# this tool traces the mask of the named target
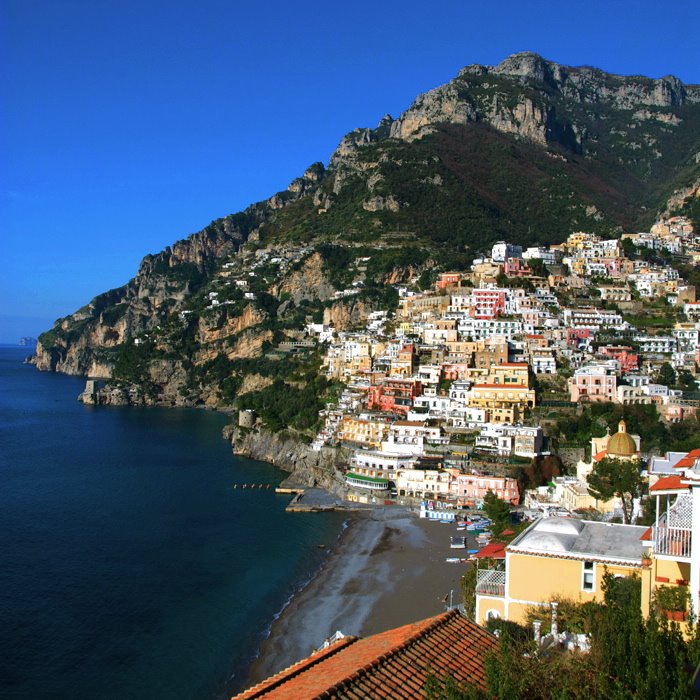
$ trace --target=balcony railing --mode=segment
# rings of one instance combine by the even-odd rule
[[[502,570],[490,569],[486,569],[477,572],[477,582],[475,590],[477,594],[495,596],[505,596],[506,572]]]
[[[692,537],[690,528],[669,527],[664,524],[665,516],[659,519],[659,525],[652,528],[652,537],[654,541],[654,554],[682,558],[690,558],[691,554],[691,549]]]

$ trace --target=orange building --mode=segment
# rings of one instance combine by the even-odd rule
[[[405,415],[412,406],[414,398],[422,394],[423,390],[421,380],[392,378],[386,378],[381,384],[370,386],[368,394],[368,409],[391,412]]]

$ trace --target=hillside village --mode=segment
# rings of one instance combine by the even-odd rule
[[[471,558],[486,564],[474,577],[474,618],[483,624],[493,617],[526,622],[534,600],[545,606],[554,597],[593,600],[609,570],[618,575],[642,574],[642,611],[648,615],[653,602],[675,594],[682,619],[699,606],[696,593],[691,603],[686,587],[700,591],[698,552],[691,552],[692,505],[699,450],[652,455],[645,451],[644,436],[629,434],[624,420],[608,426],[603,436],[590,436],[590,447],[559,476],[555,427],[561,411],[579,412],[594,403],[654,407],[662,421],[674,423],[695,419],[700,402],[696,375],[700,357],[700,309],[695,288],[670,265],[649,261],[645,251],[666,251],[695,265],[700,261],[700,240],[687,219],[676,217],[655,226],[651,232],[604,240],[592,234],[574,233],[562,245],[525,249],[499,241],[488,256],[474,261],[469,272],[441,272],[431,288],[421,293],[400,286],[400,306],[394,318],[386,311],[371,312],[363,329],[336,333],[331,325],[309,322],[305,332],[324,348],[323,371],[345,387],[337,402],[326,407],[323,426],[312,443],[313,451],[342,444],[353,454],[344,469],[346,500],[362,503],[420,503],[421,517],[457,522],[469,508],[481,508],[489,492],[514,506],[522,503],[534,524],[507,546],[490,541],[488,529],[477,541],[482,551]],[[619,525],[615,532],[605,531],[606,522],[621,516],[621,498],[597,499],[586,480],[605,458],[646,467],[654,527]],[[522,478],[523,466],[556,458],[545,486]],[[316,344],[307,339],[283,344],[284,353],[305,353]],[[249,410],[240,419],[252,427],[255,415]],[[642,512],[637,497],[633,519]],[[489,527],[475,520],[470,529]]]
[[[385,311],[373,311],[362,330],[335,332],[331,324],[307,323],[308,339],[280,344],[285,353],[303,353],[318,342],[324,350],[323,372],[345,386],[337,403],[326,406],[323,425],[312,445],[314,449],[341,444],[354,450],[346,476],[349,499],[364,502],[405,497],[433,500],[435,506],[480,506],[487,490],[514,504],[524,501],[534,508],[574,512],[592,508],[614,511],[614,503],[598,503],[587,493],[579,464],[579,477],[552,475],[549,487],[524,494],[511,468],[556,454],[556,443],[548,429],[560,413],[598,402],[654,406],[662,420],[672,423],[695,417],[700,401],[695,374],[700,358],[700,302],[696,301],[695,286],[682,278],[672,266],[649,261],[647,251],[666,251],[695,265],[700,261],[700,240],[687,219],[677,216],[654,226],[650,232],[606,240],[592,234],[574,233],[562,245],[526,249],[500,241],[487,255],[474,261],[470,271],[439,273],[432,288],[420,293],[399,285],[400,305],[394,317]],[[602,451],[596,447],[588,462]]]
[[[331,324],[307,322],[305,339],[280,344],[275,352],[305,354],[318,344],[323,350],[322,372],[343,387],[338,399],[323,410],[323,425],[310,446],[314,452],[341,446],[352,456],[342,466],[345,500],[362,504],[410,504],[425,518],[457,525],[451,547],[477,547],[447,561],[472,564],[463,578],[464,614],[482,626],[497,630],[500,619],[533,628],[532,638],[547,659],[554,649],[590,651],[590,621],[585,606],[607,601],[614,585],[629,585],[631,606],[625,625],[635,618],[675,621],[686,639],[693,639],[695,614],[700,607],[700,458],[696,431],[690,435],[696,449],[659,450],[645,431],[630,432],[625,418],[641,411],[659,425],[696,425],[699,405],[700,311],[694,282],[680,273],[700,263],[700,240],[687,218],[675,217],[655,225],[651,231],[608,240],[586,233],[574,233],[561,245],[525,249],[500,241],[468,271],[440,272],[424,292],[398,285],[399,307],[395,315],[383,310],[372,311],[362,329],[336,332]],[[595,423],[578,446],[562,439],[561,424],[598,406],[606,408],[599,416],[617,415],[620,420]],[[602,494],[594,476],[604,463],[634,475],[630,494]],[[510,504],[498,523],[475,512],[484,509],[489,516],[495,501]],[[241,425],[251,428],[261,420],[250,410],[240,412]]]

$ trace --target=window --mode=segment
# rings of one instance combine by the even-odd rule
[[[582,583],[582,590],[587,591],[594,591],[595,587],[595,562],[585,561],[583,562]]]

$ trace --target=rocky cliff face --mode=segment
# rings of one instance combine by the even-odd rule
[[[471,122],[486,122],[500,131],[518,135],[542,145],[557,140],[557,104],[565,100],[582,105],[605,104],[618,110],[638,110],[642,107],[672,108],[700,102],[700,87],[686,86],[677,78],[670,76],[655,80],[639,77],[626,77],[607,74],[594,68],[571,68],[552,63],[533,53],[526,52],[513,55],[494,67],[475,65],[464,68],[452,82],[421,95],[390,127],[391,137],[408,140],[419,138],[434,130],[439,123],[464,124]],[[365,135],[353,144],[360,146],[371,142],[371,136]],[[347,142],[340,146],[346,155],[351,144]],[[520,85],[521,93],[507,88]],[[575,123],[570,121],[571,130],[576,132]]]
[[[252,459],[271,463],[290,473],[294,481],[302,486],[323,488],[333,493],[342,494],[346,489],[344,479],[336,467],[342,464],[347,464],[350,456],[347,450],[325,447],[316,452],[293,436],[285,434],[276,434],[265,431],[250,431],[244,432],[229,425],[224,432],[225,439],[230,440],[235,454],[243,455]]]
[[[332,298],[335,291],[325,272],[323,257],[318,253],[313,253],[303,263],[299,269],[295,270],[284,279],[278,290],[280,295],[288,295],[296,306],[306,300],[316,300],[325,301]]]
[[[323,324],[331,325],[339,332],[344,331],[359,327],[366,320],[371,308],[365,301],[350,298],[352,299],[335,302],[324,309],[323,316]]]
[[[43,334],[37,346],[34,362],[39,369],[63,372],[69,374],[110,377],[112,363],[106,350],[120,346],[145,334],[164,323],[168,316],[180,309],[214,268],[221,256],[233,254],[245,239],[250,226],[241,225],[240,217],[232,216],[214,222],[205,229],[155,255],[147,255],[142,261],[135,277],[124,286],[99,295],[77,312],[56,322],[53,330]],[[253,221],[259,216],[254,205],[250,217]]]

